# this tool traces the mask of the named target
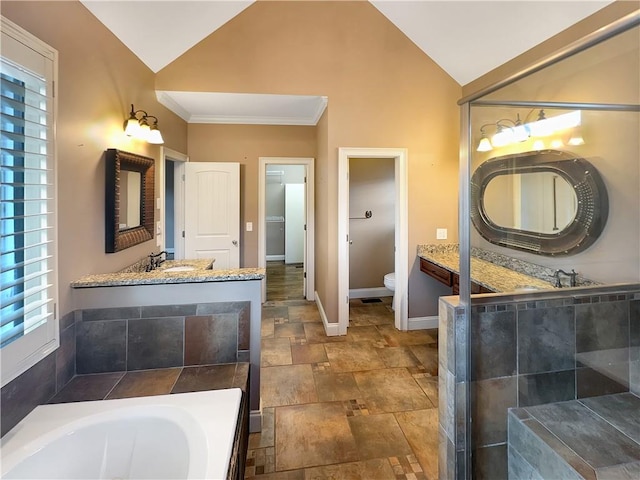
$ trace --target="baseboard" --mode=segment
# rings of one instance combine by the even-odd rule
[[[266,261],[284,261],[285,259],[285,255],[266,255]]]
[[[374,288],[350,289],[349,292],[349,298],[352,299],[366,298],[381,297],[390,297],[395,293],[385,287],[376,287]]]
[[[249,429],[250,433],[254,433],[261,432],[262,428],[262,414],[260,410],[251,410],[249,420]]]
[[[339,336],[339,323],[331,323],[329,322],[317,291],[315,293],[315,301],[324,326],[325,332],[327,336]]]
[[[408,318],[408,330],[433,329],[437,329],[439,321],[439,316],[435,316],[421,317]]]

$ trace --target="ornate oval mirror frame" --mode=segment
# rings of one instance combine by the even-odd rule
[[[105,153],[106,167],[105,226],[106,253],[114,253],[154,238],[154,159],[114,149],[107,149]],[[120,203],[120,174],[122,170],[141,172],[140,225],[120,231],[120,211],[122,207]]]
[[[491,159],[479,166],[472,176],[471,185],[471,206],[470,213],[473,224],[483,238],[496,245],[546,256],[559,256],[577,253],[586,249],[597,239],[605,226],[608,215],[608,197],[605,185],[598,171],[590,162],[569,153],[556,150],[544,150],[503,156]],[[557,233],[549,234],[534,232],[499,226],[488,217],[483,200],[484,192],[490,180],[499,175],[520,174],[536,172],[551,172],[564,178],[574,189],[577,199],[577,210],[574,220],[565,228]]]

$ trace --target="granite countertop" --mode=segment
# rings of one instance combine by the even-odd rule
[[[71,283],[72,288],[148,285],[188,283],[218,282],[233,281],[261,280],[266,277],[264,268],[212,269],[213,263],[212,259],[176,260],[168,260],[155,270],[149,272],[145,271],[146,259],[118,272],[101,274],[87,275]],[[194,270],[180,271],[166,271],[176,267],[194,267]]]
[[[484,259],[479,257],[481,252],[472,250],[471,267],[472,281],[496,292],[555,289],[552,278],[547,281],[542,279]],[[418,256],[455,273],[459,274],[459,253],[457,244],[445,244],[441,245],[418,245]],[[546,271],[539,275],[546,275]],[[537,266],[530,264],[532,268]]]

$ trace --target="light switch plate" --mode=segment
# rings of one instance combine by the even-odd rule
[[[436,239],[440,240],[444,240],[447,239],[448,235],[447,236],[448,233],[446,228],[437,228],[436,231]]]
[[[247,222],[246,225],[246,231],[249,232],[253,231],[253,226],[252,222]]]

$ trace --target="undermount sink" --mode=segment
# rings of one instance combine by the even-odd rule
[[[174,266],[176,267],[172,267],[164,269],[164,272],[184,272],[191,271],[195,270],[195,267],[191,266]]]

